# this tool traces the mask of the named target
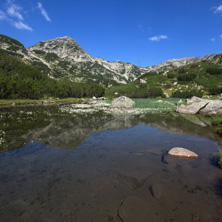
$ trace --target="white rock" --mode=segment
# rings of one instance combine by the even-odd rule
[[[187,149],[179,147],[175,147],[170,150],[168,152],[169,155],[172,156],[180,158],[197,158],[199,157],[198,154],[195,153]]]

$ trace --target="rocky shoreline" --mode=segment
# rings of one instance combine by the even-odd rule
[[[196,113],[203,114],[209,113],[211,114],[222,113],[222,100],[218,99],[219,100],[212,100],[199,98],[195,96],[188,100],[187,101],[187,106],[183,105],[183,104],[176,108],[176,112],[184,114],[198,114]]]

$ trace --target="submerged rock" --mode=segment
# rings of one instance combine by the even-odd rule
[[[136,196],[128,196],[123,202],[118,211],[118,215],[121,219],[124,222],[136,222],[134,221],[141,222],[145,222],[149,221],[151,215],[149,214],[153,212],[149,212],[149,204],[142,199]]]
[[[170,150],[168,152],[169,155],[172,156],[180,158],[197,158],[199,157],[198,154],[195,153],[187,149],[179,147],[175,147]]]
[[[147,177],[142,179],[138,179],[134,177],[131,176],[127,176],[118,172],[117,174],[116,172],[116,177],[118,181],[129,189],[133,189],[131,190],[137,189],[143,186],[147,178]]]
[[[162,197],[163,192],[163,188],[162,184],[153,184],[150,188],[151,194],[152,194],[154,198],[159,199]]]
[[[112,100],[111,107],[114,108],[132,108],[135,103],[134,101],[129,98],[125,96],[121,96],[121,97],[116,98]]]

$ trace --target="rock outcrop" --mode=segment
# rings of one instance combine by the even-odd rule
[[[194,158],[194,159],[199,157],[198,154],[195,153],[187,149],[179,147],[176,147],[172,148],[172,149],[168,151],[168,155],[180,158],[192,158],[190,159]]]
[[[187,101],[187,104],[189,105],[186,106],[182,104],[182,105],[176,108],[176,112],[186,114],[192,114],[203,113],[218,112],[222,112],[222,101],[220,100],[213,100],[203,99],[196,97],[192,97],[191,99]]]
[[[135,103],[134,101],[129,98],[125,96],[121,96],[121,97],[116,98],[112,100],[111,107],[114,108],[132,108]]]

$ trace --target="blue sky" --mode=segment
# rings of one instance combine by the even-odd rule
[[[79,45],[93,57],[100,57],[106,60],[111,61],[119,60],[125,62],[129,62],[139,66],[146,66],[155,65],[168,59],[188,57],[222,53],[222,0],[188,0],[184,1],[176,0],[114,0],[110,1],[102,0],[84,0],[78,1],[72,0],[55,1],[50,0],[46,1],[24,0],[2,0],[0,7],[0,33],[9,36],[18,40],[26,47],[30,46],[40,41],[66,36],[73,38]]]

